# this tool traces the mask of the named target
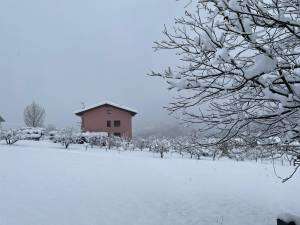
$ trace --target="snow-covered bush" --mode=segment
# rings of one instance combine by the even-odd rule
[[[85,132],[81,134],[82,140],[90,145],[91,147],[96,146],[106,146],[106,143],[108,136],[109,135],[105,132]]]
[[[225,141],[227,142],[222,142],[217,145],[217,147],[219,150],[220,155],[221,157],[224,156],[229,156],[229,152],[232,150],[233,146],[231,142],[232,141]]]
[[[12,129],[10,130],[2,130],[0,135],[2,140],[5,140],[6,142],[6,144],[11,145],[15,143],[20,140],[21,140],[22,136],[20,132],[18,130]]]
[[[74,129],[75,128],[69,127],[67,128],[66,128],[60,131],[59,136],[56,140],[60,143],[61,143],[67,150],[71,143],[72,144],[76,143],[77,136]]]
[[[189,153],[191,148],[192,148],[192,145],[190,136],[180,136],[182,137],[172,138],[170,141],[171,147],[173,151],[179,154],[180,154],[183,158],[185,153]]]
[[[143,138],[135,138],[132,142],[132,143],[134,146],[134,148],[139,149],[141,151],[142,151],[147,148],[149,147],[149,141],[147,139]]]
[[[113,136],[109,136],[106,138],[106,142],[105,145],[107,150],[109,149],[126,150],[133,150],[134,148],[134,146],[128,140],[120,138],[121,137]]]
[[[44,128],[34,127],[27,127],[17,130],[19,131],[21,135],[23,140],[32,140],[39,141],[45,134],[45,130]]]
[[[185,136],[169,138],[161,138],[152,136],[147,138],[141,138],[137,137],[130,141],[117,137],[108,135],[107,133],[97,132],[76,133],[73,129],[68,128],[61,131],[52,131],[51,135],[48,134],[52,141],[63,144],[67,149],[70,144],[86,144],[86,149],[96,146],[100,148],[122,151],[132,151],[136,149],[141,150],[159,153],[161,158],[164,158],[165,154],[169,152],[178,154],[182,157],[187,157],[193,159],[200,159],[203,157],[209,157],[215,160],[224,157],[238,161],[245,160],[266,160],[277,159],[284,156],[285,157],[285,161],[292,165],[293,160],[297,155],[295,151],[300,145],[297,141],[292,144],[283,143],[279,138],[262,139],[264,140],[250,138],[247,140],[240,138],[232,139],[217,145],[210,144],[214,142],[214,138],[204,139],[197,133],[190,133]],[[294,155],[287,154],[287,152],[291,152],[294,151]],[[198,144],[200,143],[205,143],[202,145]]]
[[[205,154],[202,147],[198,147],[198,146],[194,148],[191,149],[193,149],[192,154],[195,158],[199,160],[201,157],[205,155]]]
[[[151,148],[153,152],[159,153],[161,158],[164,158],[166,152],[167,154],[170,150],[171,144],[170,146],[170,141],[165,138],[159,139],[161,138],[156,138],[152,141],[151,146]]]
[[[47,135],[48,139],[55,142],[56,140],[57,135],[58,137],[59,131],[55,130],[54,130],[50,131],[47,133]]]
[[[132,150],[133,148],[130,141],[121,138],[117,136],[115,136],[111,135],[113,136],[108,136],[106,139],[106,149],[111,149],[124,150],[124,151],[128,150]]]

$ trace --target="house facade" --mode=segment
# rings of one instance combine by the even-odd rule
[[[104,102],[99,104],[89,107],[84,108],[75,112],[75,114],[81,118],[81,128],[83,132],[105,132],[111,135],[117,136],[128,139],[132,139],[132,117],[138,113],[136,111],[131,109],[127,107],[120,106],[116,104],[109,102]]]

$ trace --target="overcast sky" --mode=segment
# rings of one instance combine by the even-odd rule
[[[168,117],[166,112],[162,107],[168,104],[171,94],[166,90],[166,86],[161,80],[147,77],[146,74],[152,69],[160,69],[173,64],[175,60],[169,52],[154,53],[152,48],[154,40],[159,40],[162,36],[163,24],[171,24],[175,16],[182,15],[184,11],[183,4],[174,0],[117,0],[113,1],[83,0],[0,0],[0,28],[1,32],[0,59],[1,88],[0,93],[0,113],[7,121],[7,125],[23,126],[23,108],[34,100],[45,107],[47,113],[46,124],[53,124],[61,127],[75,125],[78,120],[72,112],[81,107],[81,101],[87,105],[96,103],[107,99],[114,102],[135,108],[140,112],[134,121],[135,127],[139,129],[149,124],[156,124]]]

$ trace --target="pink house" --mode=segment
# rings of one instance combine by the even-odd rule
[[[130,139],[132,138],[132,117],[138,113],[136,111],[126,107],[120,106],[116,104],[109,102],[102,102],[102,103],[95,105],[79,110],[75,112],[76,115],[81,117],[81,128],[83,132],[107,132],[108,134]]]

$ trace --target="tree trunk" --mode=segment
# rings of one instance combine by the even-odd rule
[[[164,154],[161,150],[160,155],[160,156],[163,160],[164,157]]]

